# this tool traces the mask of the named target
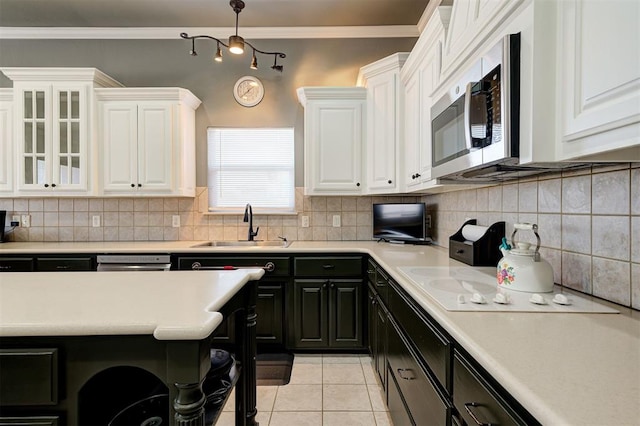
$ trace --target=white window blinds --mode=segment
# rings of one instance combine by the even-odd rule
[[[276,212],[293,212],[295,207],[294,128],[208,128],[208,167],[209,211],[233,211],[243,207],[249,202],[255,208]]]

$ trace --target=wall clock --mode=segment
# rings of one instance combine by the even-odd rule
[[[243,76],[235,84],[233,92],[235,100],[241,105],[245,107],[252,107],[260,103],[264,96],[264,87],[262,83],[258,78],[251,76]]]

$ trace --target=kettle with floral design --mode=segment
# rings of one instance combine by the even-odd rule
[[[554,277],[553,270],[549,262],[541,258],[539,251],[540,245],[540,238],[537,232],[538,228],[536,224],[524,223],[518,223],[514,225],[514,231],[511,237],[513,248],[504,239],[500,247],[503,257],[498,263],[497,268],[497,276],[498,286],[507,289],[525,292],[540,293],[553,291],[554,281]],[[516,242],[515,237],[518,230],[530,230],[534,232],[537,242],[535,249],[531,249],[531,244],[522,242]]]

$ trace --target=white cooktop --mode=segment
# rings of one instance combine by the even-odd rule
[[[593,300],[589,296],[566,292],[562,293],[562,287],[556,286],[553,293],[542,293],[535,296],[531,293],[521,292],[499,288],[497,284],[495,267],[398,267],[399,271],[413,282],[417,287],[438,302],[445,309],[449,311],[482,311],[505,312],[553,312],[576,313],[617,313],[620,312]],[[559,304],[552,300],[560,293],[568,299],[568,304]],[[494,300],[501,298],[507,298],[509,303],[498,303]],[[484,303],[473,303],[472,299],[484,299]],[[537,299],[538,304],[531,302],[532,297]]]

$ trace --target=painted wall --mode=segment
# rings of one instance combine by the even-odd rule
[[[287,58],[278,62],[284,66],[283,74],[272,70],[273,57],[258,55],[258,70],[249,69],[251,55],[247,52],[239,57],[223,51],[223,63],[214,63],[215,43],[208,40],[196,40],[197,57],[189,56],[190,41],[180,39],[176,31],[176,40],[0,40],[0,67],[20,66],[77,67],[95,67],[128,87],[182,87],[191,90],[203,103],[196,112],[197,186],[206,186],[206,128],[210,126],[233,127],[294,127],[296,131],[296,186],[303,186],[303,110],[297,99],[296,88],[303,86],[354,86],[360,67],[399,51],[410,51],[417,39],[320,39],[298,40],[255,40],[255,45],[262,50],[286,52]],[[242,108],[233,100],[232,89],[237,79],[244,75],[253,75],[261,79],[265,86],[265,99],[254,108]],[[13,83],[0,73],[0,87],[10,87]]]

